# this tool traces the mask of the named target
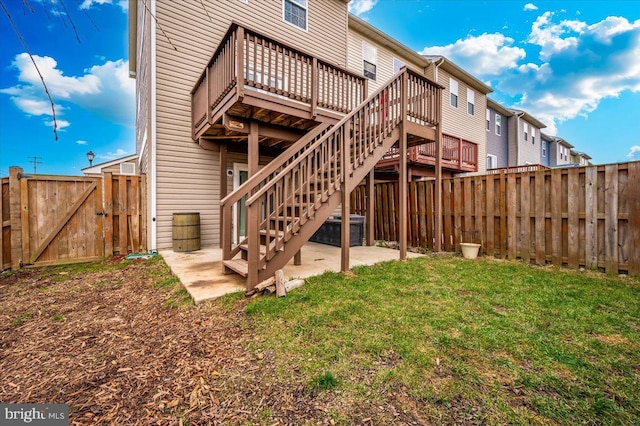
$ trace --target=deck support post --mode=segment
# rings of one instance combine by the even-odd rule
[[[434,252],[442,252],[442,241],[443,227],[442,206],[443,204],[442,195],[442,129],[439,119],[439,123],[436,127],[436,157],[435,174],[434,207]]]
[[[220,201],[227,195],[227,144],[220,144],[219,158],[220,162]],[[220,235],[221,235],[220,242],[220,248],[223,248],[223,240],[222,235],[225,231],[224,227],[221,226]],[[222,206],[220,206],[220,217],[223,217]]]
[[[301,249],[297,251],[294,256],[294,265],[300,265],[302,264],[301,253]]]
[[[375,243],[375,193],[374,170],[372,169],[369,173],[366,178],[366,242],[367,246],[373,246]]]
[[[350,206],[349,179],[350,177],[351,139],[347,137],[346,132],[343,131],[341,135],[342,145],[342,153],[341,157],[342,161],[341,169],[342,177],[342,199],[341,212],[342,216],[341,225],[341,272],[346,272],[349,270],[350,238]]]
[[[250,130],[248,136],[248,174],[250,178],[257,173],[259,169],[259,127],[257,121],[253,120],[249,124]]]
[[[408,184],[407,155],[407,140],[406,121],[408,97],[408,76],[405,71],[402,82],[401,103],[401,115],[399,149],[399,236],[400,260],[406,260],[407,256],[407,236]]]

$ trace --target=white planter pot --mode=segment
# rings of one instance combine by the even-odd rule
[[[472,243],[460,243],[461,248],[463,257],[466,259],[468,259],[472,260],[477,258],[481,246],[480,244]]]

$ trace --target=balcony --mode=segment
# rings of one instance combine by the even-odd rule
[[[443,133],[442,138],[443,147],[442,154],[442,168],[458,172],[473,172],[477,171],[478,159],[478,147],[475,143]],[[422,166],[435,166],[436,162],[436,146],[434,141],[412,147],[408,150],[407,157],[408,164]],[[392,148],[384,155],[382,160],[378,163],[377,167],[382,168],[397,167],[399,154],[397,148]]]
[[[229,123],[224,120],[226,114],[236,117],[253,119],[284,127],[305,131],[321,122],[335,123],[367,98],[367,80],[361,76],[261,34],[253,30],[234,23],[229,29],[192,90],[192,139],[197,140],[203,136],[234,136],[236,130],[241,130],[243,122]]]

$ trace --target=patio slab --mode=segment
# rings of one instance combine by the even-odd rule
[[[222,274],[222,250],[217,247],[207,247],[198,251],[187,253],[180,253],[169,250],[161,250],[160,253],[172,271],[180,280],[197,304],[220,297],[226,294],[245,290],[245,278],[235,274]],[[302,247],[302,265],[294,265],[292,260],[284,267],[284,275],[289,278],[305,278],[323,273],[327,271],[339,272],[341,260],[341,248],[310,242]],[[361,265],[371,265],[384,261],[399,259],[399,252],[393,249],[370,246],[350,247],[350,267]],[[418,257],[423,255],[409,252],[408,257]]]

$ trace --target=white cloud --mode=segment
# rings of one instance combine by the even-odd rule
[[[463,68],[474,74],[484,76],[497,75],[506,70],[517,67],[517,62],[526,56],[525,50],[519,47],[513,47],[514,40],[500,33],[489,34],[485,33],[478,36],[468,36],[466,39],[458,40],[454,43],[444,46],[427,47],[420,52],[421,54],[442,55],[452,60]]]
[[[633,145],[635,146],[631,146],[628,154],[627,155],[628,158],[631,159],[640,159],[640,155],[635,155],[640,153],[640,145]]]
[[[85,9],[83,10],[89,9],[96,5],[110,4],[114,4],[112,0],[85,0],[80,4],[79,9]],[[117,0],[117,4],[125,13],[128,9],[128,0]]]
[[[70,126],[69,122],[65,120],[56,119],[57,130],[62,130]],[[49,127],[53,127],[54,126],[54,122],[55,121],[51,120],[49,121],[45,121],[44,124]]]
[[[376,4],[379,0],[352,0],[348,6],[350,12],[356,15],[360,15],[365,13],[371,10]]]
[[[588,26],[583,22],[572,20],[564,20],[557,24],[553,23],[551,19],[555,13],[547,11],[537,18],[532,27],[528,40],[529,43],[538,45],[541,49],[540,55],[543,60],[547,59],[551,56],[577,45],[578,41],[577,35],[581,34]]]
[[[52,97],[56,103],[56,114],[62,114],[69,104],[74,104],[85,110],[92,112],[105,120],[127,125],[133,124],[135,101],[135,80],[128,78],[128,64],[125,60],[107,61],[101,65],[96,65],[84,71],[84,75],[76,76],[67,76],[58,66],[57,62],[51,57],[34,55],[34,59],[43,76]],[[18,76],[19,84],[12,87],[1,89],[0,93],[8,94],[16,106],[28,115],[52,115],[50,104],[43,90],[40,78],[31,61],[26,53],[17,55],[12,65],[18,70]],[[59,106],[58,102],[65,102]]]
[[[43,77],[52,96],[59,98],[68,99],[71,95],[78,94],[94,94],[99,92],[100,81],[96,76],[89,74],[78,77],[71,77],[65,76],[63,72],[57,68],[57,62],[52,57],[45,56],[32,55]],[[22,53],[16,56],[13,64],[19,71],[18,81],[30,84],[37,87],[41,86],[41,79],[28,54]]]
[[[85,140],[78,140],[75,142],[79,145],[86,145],[89,143]]]
[[[592,25],[579,21],[569,21],[553,22],[553,13],[546,12],[534,22],[528,41],[541,47],[539,62],[522,64],[497,78],[497,87],[504,92],[520,100],[516,106],[528,111],[550,127],[545,130],[553,134],[558,123],[580,116],[586,116],[597,108],[602,99],[619,97],[625,91],[640,92],[640,19],[632,23],[623,18],[609,17]]]
[[[115,152],[99,153],[95,156],[99,159],[107,160],[111,160],[128,155],[128,153],[124,150],[120,148],[117,148]]]
[[[528,3],[524,5],[523,10],[526,11],[531,11],[538,10],[538,7],[532,3]]]

